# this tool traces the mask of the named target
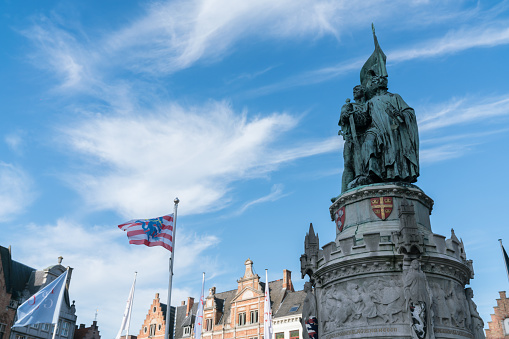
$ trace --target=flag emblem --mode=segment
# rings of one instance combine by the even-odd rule
[[[389,217],[393,209],[393,197],[381,197],[377,198],[371,198],[371,207],[376,216],[378,216],[380,219],[385,220]]]
[[[335,222],[339,232],[342,232],[344,226],[345,220],[345,206],[342,207],[336,211],[335,216]]]
[[[138,219],[129,221],[117,226],[122,230],[127,231],[127,235],[130,244],[145,245],[150,247],[155,246],[162,246],[172,252],[173,240],[173,222],[174,218],[173,213],[162,217],[149,219]]]

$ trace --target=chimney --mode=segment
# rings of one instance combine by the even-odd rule
[[[159,299],[159,293],[156,293],[155,295],[155,299]]]
[[[181,306],[185,306],[186,302],[185,301],[181,301]]]
[[[192,309],[194,302],[194,298],[190,297],[188,297],[187,307],[186,312],[186,317],[189,316],[190,313]]]
[[[284,269],[283,272],[283,289],[285,289],[294,292],[294,288],[291,279],[291,271]]]
[[[97,321],[95,320],[94,319],[92,327],[95,328],[97,328]]]

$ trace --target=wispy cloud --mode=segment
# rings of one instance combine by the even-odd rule
[[[391,51],[386,51],[388,64],[395,64],[408,61],[442,56],[457,53],[475,48],[486,48],[509,44],[509,24],[505,21],[494,21],[487,24],[480,24],[474,27],[470,26],[460,29],[452,30],[446,33],[443,37],[427,40],[415,46],[407,47]],[[339,77],[350,72],[359,70],[367,59],[367,55],[365,57],[344,61],[339,64],[305,72],[288,78],[273,84],[267,85],[247,91],[247,96],[261,96],[290,88],[315,84],[327,81],[331,79]]]
[[[70,297],[77,300],[76,307],[87,322],[91,322],[95,310],[99,305],[99,313],[102,324],[119,324],[135,271],[138,272],[135,303],[133,310],[133,324],[142,324],[151,301],[157,292],[161,292],[161,302],[166,303],[166,294],[169,276],[168,267],[169,252],[161,247],[148,249],[144,246],[128,245],[126,234],[113,225],[109,227],[99,226],[85,226],[68,219],[60,219],[55,224],[43,225],[30,224],[24,227],[23,241],[19,241],[19,237],[6,235],[3,240],[12,245],[13,259],[24,263],[36,269],[42,269],[52,263],[56,264],[58,255],[64,257],[63,265],[68,265],[74,268],[70,288]],[[186,300],[187,296],[197,294],[185,283],[196,279],[189,274],[195,272],[192,268],[200,268],[209,271],[221,270],[220,265],[212,260],[208,260],[204,254],[221,241],[213,235],[198,235],[186,233],[185,228],[180,228],[175,256],[179,258],[175,262],[174,272],[179,278],[174,284],[172,299],[176,305],[180,300]]]
[[[0,162],[0,219],[6,221],[10,219],[14,216],[20,213],[31,204],[35,197],[32,180],[30,176],[21,168],[18,166],[2,162]]]
[[[411,60],[428,58],[446,55],[456,53],[474,48],[481,48],[492,47],[501,45],[505,45],[509,43],[509,25],[506,20],[472,27],[471,26],[460,29],[450,31],[444,36],[439,38],[426,41],[414,47],[405,48],[387,53],[388,61],[396,63]]]
[[[15,153],[19,155],[23,155],[24,143],[24,138],[26,137],[26,133],[20,130],[16,131],[14,131],[10,133],[5,136],[5,141],[9,148]]]
[[[77,175],[68,175],[68,182],[83,195],[92,208],[103,209],[112,209],[127,217],[164,214],[167,210],[170,197],[177,196],[187,202],[181,213],[202,213],[217,208],[216,202],[219,198],[226,199],[231,184],[237,180],[258,177],[276,169],[282,164],[300,158],[328,152],[338,148],[337,140],[306,142],[288,149],[275,146],[275,142],[298,124],[298,119],[282,112],[262,117],[248,118],[248,113],[236,113],[227,102],[211,102],[201,107],[184,107],[172,104],[152,111],[148,110],[135,116],[122,114],[92,116],[62,129],[63,139],[73,151],[77,152],[93,163],[92,168],[85,168]]]
[[[272,202],[277,200],[287,195],[288,194],[283,194],[283,185],[279,184],[275,185],[272,186],[271,192],[267,195],[249,202],[246,203],[234,214],[239,215],[243,213],[249,208],[257,204],[259,204],[267,202]]]
[[[454,125],[481,122],[488,125],[494,118],[505,116],[509,116],[509,94],[505,94],[501,96],[484,98],[472,97],[467,97],[459,99],[453,99],[450,101],[433,107],[423,108],[421,113],[418,118],[419,128],[420,132],[426,132]]]

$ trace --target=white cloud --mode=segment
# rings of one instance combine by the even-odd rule
[[[235,113],[227,102],[211,102],[203,106],[186,108],[176,105],[170,105],[152,111],[138,112],[136,116],[125,114],[108,116],[104,115],[92,116],[73,125],[62,127],[63,139],[73,151],[83,155],[89,160],[95,161],[96,165],[68,178],[69,182],[81,193],[92,207],[98,209],[113,209],[128,218],[166,214],[172,206],[173,197],[177,196],[182,200],[181,212],[185,214],[205,212],[223,207],[228,200],[228,192],[232,183],[241,179],[260,177],[275,169],[281,164],[300,158],[328,152],[339,148],[337,138],[323,141],[302,143],[289,149],[279,149],[274,146],[276,141],[298,123],[298,119],[284,113],[276,113],[267,116],[248,119],[247,113]]]
[[[30,205],[35,197],[33,190],[32,180],[26,172],[18,166],[1,162],[0,163],[0,220],[5,221],[22,212]]]
[[[272,202],[277,200],[285,196],[285,194],[283,194],[283,185],[279,184],[275,185],[272,186],[271,192],[267,195],[249,202],[245,203],[236,213],[238,215],[242,214],[244,212],[249,208],[257,204],[259,204],[267,202]]]
[[[475,97],[466,97],[459,99],[453,99],[448,102],[422,109],[418,117],[419,131],[423,133],[454,125],[465,124],[479,122],[485,124],[490,124],[495,118],[509,115],[509,94],[505,94],[497,97],[487,97],[483,98]]]
[[[398,62],[440,56],[455,53],[474,48],[482,48],[509,44],[509,25],[505,22],[493,22],[488,25],[483,24],[479,26],[464,28],[450,31],[444,36],[440,38],[427,41],[415,47],[407,48],[402,49],[387,53],[387,58],[389,62]]]
[[[108,227],[97,226],[87,227],[71,220],[61,219],[54,225],[39,225],[31,224],[26,227],[22,241],[14,236],[5,240],[12,244],[13,259],[37,269],[41,269],[57,263],[57,256],[64,256],[62,264],[74,268],[70,287],[70,300],[77,300],[76,306],[79,323],[91,323],[95,310],[99,307],[99,323],[115,325],[105,327],[108,329],[120,326],[121,318],[134,276],[134,271],[138,272],[131,331],[136,335],[143,321],[155,293],[160,292],[161,302],[166,303],[169,274],[168,265],[170,252],[160,247],[148,248],[144,246],[128,245],[126,234],[114,226]],[[188,296],[197,294],[186,284],[186,280],[197,280],[191,274],[200,269],[214,271],[221,269],[215,261],[206,259],[206,253],[221,241],[217,237],[210,235],[198,235],[186,233],[185,227],[181,227],[177,238],[175,257],[175,274],[172,304],[177,305]],[[114,332],[106,336],[114,336]]]

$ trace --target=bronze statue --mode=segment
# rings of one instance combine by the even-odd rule
[[[360,76],[361,85],[354,87],[354,94],[355,104],[349,101],[342,107],[340,120],[341,132],[345,140],[344,153],[344,159],[345,167],[342,180],[342,192],[355,187],[372,183],[389,182],[402,182],[411,183],[416,182],[419,175],[419,148],[418,131],[415,113],[398,94],[388,92],[388,77],[385,65],[386,57],[379,45],[373,28],[373,33],[375,44],[375,50],[363,66]]]

